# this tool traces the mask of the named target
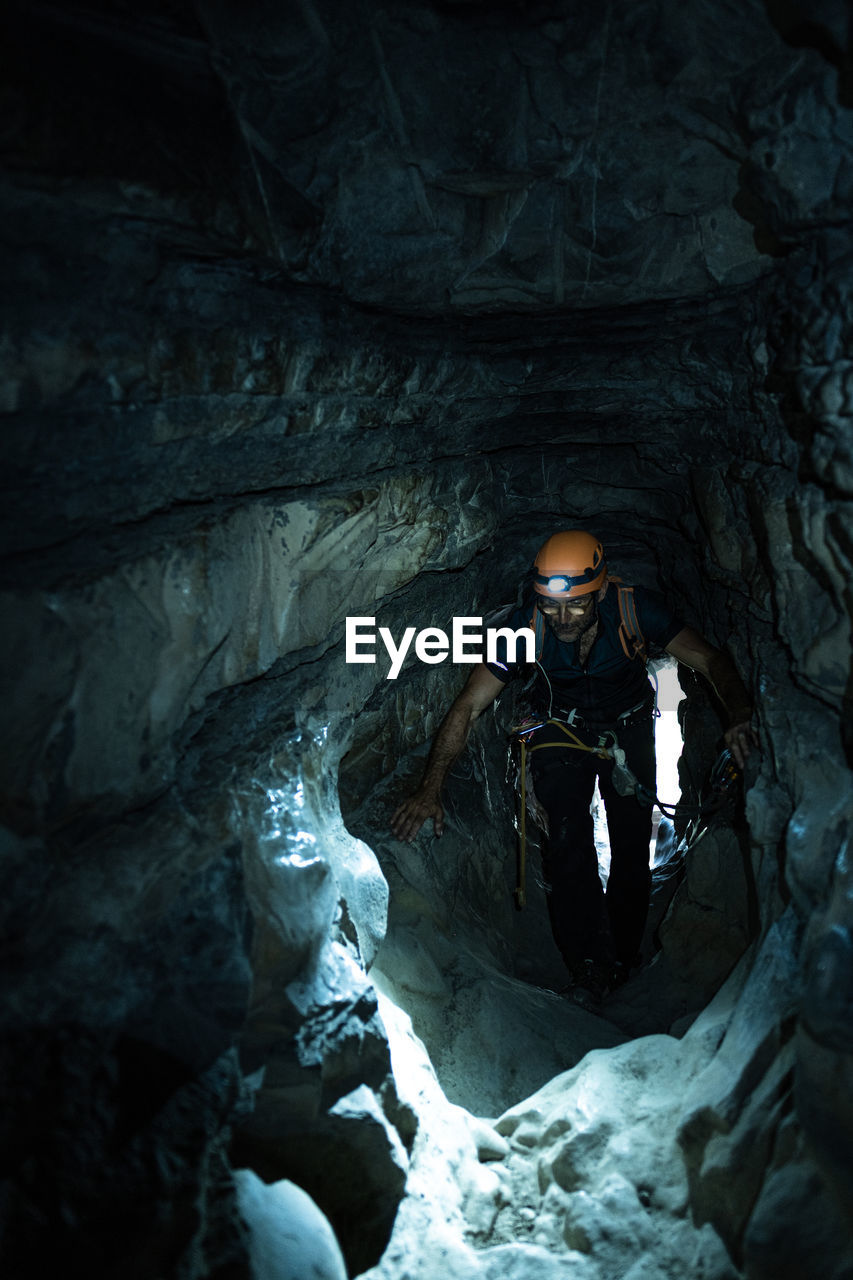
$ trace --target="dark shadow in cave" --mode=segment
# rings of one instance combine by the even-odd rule
[[[827,4],[806,5],[797,0],[765,0],[765,8],[771,22],[786,43],[793,48],[807,48],[815,50],[838,71],[838,102],[845,107],[853,107],[853,17],[847,9],[846,49],[841,42],[841,28],[845,17],[844,6],[837,6],[836,13],[831,13]],[[824,19],[835,19],[836,30],[831,30]]]

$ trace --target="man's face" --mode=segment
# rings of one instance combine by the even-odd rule
[[[537,598],[537,607],[558,639],[565,643],[574,643],[594,620],[594,606],[596,592],[585,595],[562,601],[552,600],[542,597]]]

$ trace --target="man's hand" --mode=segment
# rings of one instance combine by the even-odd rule
[[[406,801],[397,808],[391,819],[391,828],[397,839],[411,842],[425,821],[431,817],[433,820],[435,836],[442,836],[444,812],[438,796],[435,792],[421,787]]]
[[[398,839],[411,842],[427,818],[433,818],[435,836],[442,836],[444,812],[440,802],[441,788],[449,768],[464,748],[472,723],[506,686],[483,663],[479,663],[474,668],[462,691],[455,699],[434,738],[421,784],[409,799],[397,807],[391,819],[391,829]]]
[[[699,633],[687,626],[666,646],[666,650],[679,661],[706,677],[711,683],[727,714],[734,722],[725,733],[724,740],[738,768],[741,770],[753,747],[758,747],[758,739],[750,724],[750,698],[729,655],[713,646]]]
[[[758,747],[758,739],[749,722],[744,721],[729,728],[724,735],[724,739],[739,769],[743,769],[744,763],[750,754],[753,746]]]

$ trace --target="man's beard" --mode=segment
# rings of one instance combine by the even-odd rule
[[[597,621],[597,602],[595,602],[586,619],[582,619],[578,622],[568,624],[564,627],[550,619],[549,624],[557,639],[564,643],[573,643],[579,640]]]

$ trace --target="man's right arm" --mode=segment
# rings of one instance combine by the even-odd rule
[[[665,647],[677,660],[706,677],[711,683],[730,720],[725,733],[725,741],[738,767],[742,769],[752,747],[758,745],[758,740],[750,722],[753,712],[750,697],[729,655],[713,646],[699,633],[688,627],[681,630]]]
[[[428,818],[433,818],[435,836],[442,835],[444,813],[440,800],[441,789],[448,771],[465,746],[473,722],[506,686],[482,663],[476,666],[463,689],[451,706],[434,738],[422,780],[416,792],[398,807],[391,819],[392,831],[398,839],[411,841]]]

